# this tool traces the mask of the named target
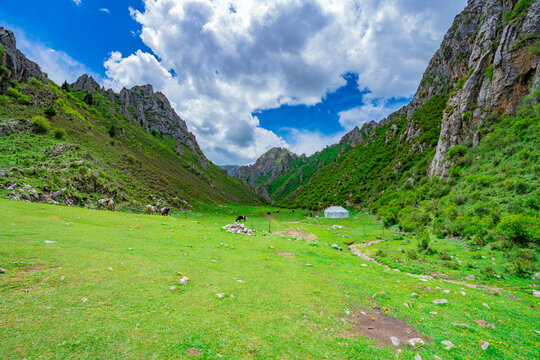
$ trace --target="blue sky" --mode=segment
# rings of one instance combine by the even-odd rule
[[[185,119],[206,155],[217,164],[244,164],[252,162],[270,147],[284,146],[298,153],[310,154],[338,141],[346,132],[371,120],[378,121],[407,103],[415,92],[427,63],[436,50],[453,19],[466,6],[466,0],[370,0],[329,2],[325,0],[270,0],[263,2],[234,0],[50,0],[0,1],[0,24],[15,31],[19,48],[57,82],[72,81],[85,72],[96,77],[100,83],[117,91],[122,88],[148,83],[165,93],[180,116]]]
[[[95,73],[105,77],[105,69],[103,64],[113,49],[124,53],[131,53],[139,49],[149,51],[137,34],[141,26],[130,16],[129,8],[144,9],[143,1],[123,0],[102,0],[82,1],[79,5],[71,0],[55,0],[53,1],[0,1],[0,23],[4,26],[24,31],[24,35],[33,41],[39,42],[50,48],[66,52],[74,59],[84,64]]]

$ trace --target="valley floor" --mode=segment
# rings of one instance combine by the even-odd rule
[[[353,212],[350,219],[327,219],[305,216],[305,212],[261,207],[218,206],[204,208],[200,212],[176,213],[170,217],[100,211],[78,208],[0,200],[3,214],[0,218],[0,359],[96,358],[103,359],[245,359],[413,359],[418,355],[426,359],[534,359],[540,355],[538,300],[533,295],[539,280],[497,276],[498,269],[505,266],[505,259],[499,251],[472,248],[455,240],[437,239],[431,245],[445,256],[414,255],[415,241],[382,227],[373,216]],[[248,215],[246,226],[256,229],[253,236],[228,233],[221,229],[239,215]],[[412,338],[421,338],[426,344],[406,345]],[[191,280],[186,284],[179,283],[183,275]],[[347,244],[363,257],[355,256]],[[331,248],[332,243],[340,247],[342,251]]]

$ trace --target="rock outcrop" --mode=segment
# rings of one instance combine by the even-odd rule
[[[287,172],[289,165],[299,157],[287,149],[278,147],[269,150],[258,158],[254,164],[239,167],[234,174],[234,176],[242,180],[245,184],[256,192],[264,196],[267,201],[271,201],[267,190],[266,185],[281,175]]]
[[[102,95],[105,91],[100,86],[97,82],[92,76],[89,76],[86,74],[81,75],[72,86],[74,89],[79,90],[84,90],[91,91],[98,90]]]
[[[97,91],[101,94],[120,106],[120,111],[126,118],[142,127],[147,131],[156,136],[169,136],[177,142],[175,149],[179,154],[184,154],[184,146],[192,150],[197,157],[200,165],[206,168],[208,165],[208,160],[200,149],[195,137],[188,129],[185,121],[175,112],[166,96],[160,92],[154,92],[152,85],[136,86],[130,89],[123,88],[117,96],[112,89],[105,90],[90,76],[85,74],[80,77],[72,84],[72,88],[78,90],[86,90],[90,92]]]
[[[465,143],[474,146],[480,141],[479,127],[490,113],[501,114],[513,114],[521,98],[534,88],[538,87],[540,80],[538,62],[538,54],[534,54],[529,48],[540,38],[540,1],[535,1],[527,8],[517,11],[516,1],[486,0],[470,1],[465,13],[475,13],[475,19],[479,21],[478,30],[471,39],[465,57],[468,74],[460,73],[461,80],[452,93],[443,116],[440,135],[435,154],[430,169],[430,176],[443,176],[447,174],[446,154],[451,147]],[[459,29],[466,20],[457,18],[453,28]],[[455,36],[457,30],[451,30],[445,39],[451,35]],[[442,50],[447,45],[443,41]]]
[[[47,83],[47,77],[41,70],[37,64],[27,59],[22,52],[16,48],[16,41],[13,32],[2,27],[0,27],[0,65],[8,69],[8,73],[4,75],[0,72],[0,80],[3,76],[21,82],[28,82],[29,79],[33,77],[42,82]]]

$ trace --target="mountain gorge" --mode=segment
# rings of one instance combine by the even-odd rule
[[[298,160],[276,173],[267,173],[257,179],[258,193],[264,193],[282,206],[321,209],[331,204],[365,207],[379,215],[387,226],[399,223],[408,231],[422,232],[427,225],[443,236],[469,236],[484,241],[508,237],[508,222],[517,228],[529,227],[525,232],[528,239],[538,238],[538,171],[539,77],[540,1],[471,0],[466,8],[455,19],[440,47],[431,59],[413,99],[410,103],[381,121],[368,123],[346,135],[342,141],[354,138],[353,146],[341,147],[337,144],[309,157]],[[284,193],[275,192],[288,182],[295,184]],[[316,162],[326,152],[326,162]],[[246,178],[237,172],[235,176],[246,182]]]
[[[16,47],[15,37],[10,30],[0,29],[0,53],[2,61],[0,80],[0,129],[2,153],[6,154],[0,162],[0,183],[5,194],[14,199],[56,202],[88,206],[102,196],[112,197],[125,208],[140,209],[143,204],[154,203],[159,199],[178,208],[188,208],[199,202],[217,202],[260,203],[263,199],[249,190],[239,181],[226,175],[224,171],[208,161],[200,149],[194,135],[188,131],[185,121],[176,114],[164,94],[153,91],[152,85],[136,86],[130,89],[123,88],[119,93],[102,88],[91,76],[83,75],[72,84],[65,83],[60,87],[49,80],[36,64],[28,60]]]

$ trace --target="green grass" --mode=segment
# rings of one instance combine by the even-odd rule
[[[0,276],[0,358],[93,358],[114,359],[175,358],[236,359],[372,359],[395,358],[396,350],[357,335],[346,338],[339,336],[351,330],[350,320],[345,314],[346,309],[358,311],[376,306],[391,315],[403,319],[433,340],[418,350],[404,349],[399,358],[412,359],[416,353],[428,359],[434,356],[457,359],[532,359],[539,353],[536,329],[539,319],[529,285],[535,281],[516,283],[511,279],[500,280],[507,292],[495,293],[436,280],[426,282],[363,260],[346,250],[342,252],[331,249],[327,244],[380,239],[389,246],[395,243],[392,233],[370,216],[353,212],[350,219],[305,218],[304,211],[272,213],[272,232],[291,229],[318,236],[316,241],[275,234],[248,236],[225,233],[221,228],[240,214],[247,214],[249,227],[253,218],[256,231],[266,228],[269,220],[263,214],[276,209],[267,207],[208,206],[189,213],[175,213],[173,217],[150,216],[0,200],[4,215],[0,219],[0,267],[6,270]],[[484,320],[495,325],[496,329],[477,326],[473,319]],[[439,343],[450,339],[457,347],[448,351]],[[192,281],[186,286],[179,285],[180,273],[189,277]],[[432,299],[447,298],[450,304],[433,306]],[[479,341],[489,341],[491,345],[487,351],[480,350]],[[448,250],[465,257],[465,251],[457,246]],[[464,330],[449,323],[464,322],[471,327]],[[188,355],[189,348],[201,351],[202,355]],[[278,251],[293,253],[292,257],[279,256]],[[344,229],[332,230],[332,224],[342,224]],[[175,292],[168,291],[174,284],[182,289]],[[510,294],[520,296],[520,301],[507,298]],[[226,298],[218,299],[215,293],[224,293]],[[387,293],[373,298],[373,294],[381,291]],[[417,292],[421,297],[411,298],[411,292]]]

